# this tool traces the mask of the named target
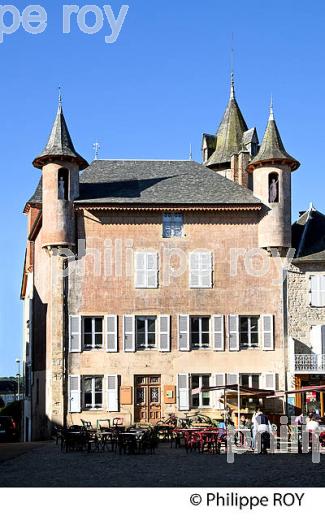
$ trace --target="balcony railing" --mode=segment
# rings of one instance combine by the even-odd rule
[[[295,372],[325,372],[325,355],[309,354],[295,354]]]

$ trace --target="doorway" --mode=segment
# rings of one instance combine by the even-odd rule
[[[161,375],[150,375],[148,376],[135,376],[135,422],[149,423],[154,424],[161,419]]]

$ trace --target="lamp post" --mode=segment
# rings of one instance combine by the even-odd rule
[[[17,358],[16,360],[17,368],[17,374],[16,374],[18,385],[17,391],[18,397],[18,401],[20,401],[20,359]]]

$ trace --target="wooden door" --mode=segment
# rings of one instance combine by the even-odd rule
[[[135,422],[156,423],[161,417],[161,376],[135,376]]]

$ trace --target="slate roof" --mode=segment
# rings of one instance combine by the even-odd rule
[[[212,205],[243,204],[260,205],[261,201],[254,197],[250,190],[237,184],[202,165],[193,161],[112,160],[95,160],[80,176],[80,196],[76,203],[100,204],[153,205],[161,204],[166,205]],[[29,203],[41,203],[42,199],[41,181]]]
[[[235,97],[233,79],[232,77],[230,97],[222,120],[217,131],[216,140],[216,149],[206,163],[206,166],[214,166],[229,163],[233,154],[238,153],[242,149],[243,141],[243,135],[248,129],[247,125],[241,112]]]
[[[60,98],[57,114],[52,129],[47,145],[41,154],[34,159],[33,164],[35,167],[40,169],[52,159],[59,159],[63,160],[66,159],[75,161],[79,165],[80,169],[85,169],[88,165],[87,161],[78,154],[75,149],[64,117],[61,99]]]
[[[273,110],[271,107],[270,115],[264,137],[258,153],[250,163],[248,168],[251,172],[258,164],[263,164],[272,161],[272,163],[277,161],[289,163],[293,172],[295,170],[301,165],[297,160],[287,153],[284,146],[276,123],[274,119]]]
[[[315,262],[320,261],[325,262],[325,215],[315,209],[311,206],[307,211],[302,213],[297,221],[292,226],[292,245],[296,250],[294,262]]]

